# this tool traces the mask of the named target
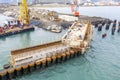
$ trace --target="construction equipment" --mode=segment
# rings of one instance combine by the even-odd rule
[[[74,15],[74,16],[78,17],[80,15],[79,10],[79,0],[72,0],[71,5],[71,10]]]
[[[29,12],[27,2],[27,0],[21,0],[20,5],[20,13],[19,18],[20,22],[21,22],[26,25],[28,25],[30,21]]]
[[[50,21],[54,21],[54,12],[53,11],[49,12],[48,16],[49,15],[50,16],[49,19]]]

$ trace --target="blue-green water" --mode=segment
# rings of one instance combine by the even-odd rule
[[[54,65],[41,71],[41,70],[36,71],[31,74],[26,75],[16,79],[17,80],[120,80],[120,33],[115,33],[114,37],[113,35],[112,37],[110,29],[109,31],[102,30],[104,31],[101,32],[97,32],[96,28],[95,30],[95,33],[93,41],[91,43],[91,47],[88,52],[87,52],[83,55],[77,58],[73,59],[70,60],[64,63],[56,65]],[[13,49],[15,49],[27,47],[39,44],[41,44],[41,41],[48,42],[48,41],[52,41],[63,35],[65,32],[65,30],[60,34],[51,33],[43,30],[42,29],[38,29],[38,30],[31,32],[15,35],[5,38],[0,39],[0,66],[2,69],[2,65],[8,62],[9,61],[10,51]],[[116,19],[120,20],[120,7],[82,7],[80,11],[84,16],[85,12],[87,15],[94,16],[100,16],[109,17],[112,19]],[[58,8],[57,11],[62,10],[62,12],[67,12],[68,14],[69,9],[65,8]],[[107,33],[107,37],[103,39],[102,39],[101,35],[105,32]],[[97,11],[99,12],[101,13],[97,13]]]

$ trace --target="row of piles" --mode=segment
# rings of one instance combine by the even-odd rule
[[[111,34],[114,35],[115,33],[116,28],[117,24],[117,20],[112,21],[110,20],[104,20],[102,21],[96,21],[94,24],[96,29],[97,27],[98,29],[98,31],[102,31],[103,26],[105,26],[106,31],[107,29],[108,31],[111,25],[111,22],[112,24],[113,22],[111,30]],[[120,22],[118,22],[118,28],[117,32],[120,32]],[[107,25],[105,25],[105,24],[106,24]]]
[[[82,50],[72,50],[68,51],[64,53],[59,54],[55,56],[49,57],[51,58],[46,58],[42,60],[34,62],[32,62],[27,64],[21,65],[23,66],[18,66],[14,68],[11,68],[0,70],[0,80],[10,80],[17,77],[27,74],[28,74],[36,70],[43,69],[50,66],[54,64],[61,63],[70,59],[76,57],[80,55]]]

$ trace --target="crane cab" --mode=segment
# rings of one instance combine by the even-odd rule
[[[18,20],[12,19],[8,19],[10,20],[6,20],[5,23],[6,25],[11,26],[17,26],[18,24]]]

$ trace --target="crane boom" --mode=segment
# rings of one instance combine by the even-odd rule
[[[20,5],[20,12],[19,19],[23,24],[28,25],[30,21],[29,14],[28,5],[27,4],[27,0],[21,0]]]

